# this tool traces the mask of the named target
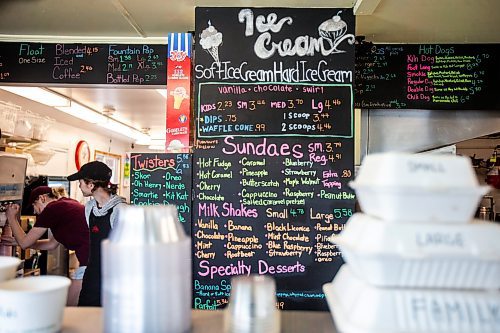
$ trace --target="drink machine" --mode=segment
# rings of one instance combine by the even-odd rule
[[[8,204],[13,203],[22,204],[24,186],[27,164],[27,159],[22,156],[0,152],[0,234],[10,236],[11,232],[10,227],[5,226],[7,220],[5,212]],[[12,255],[12,246],[3,246],[0,242],[0,255]]]

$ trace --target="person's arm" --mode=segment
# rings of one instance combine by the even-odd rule
[[[48,228],[34,227],[26,234],[22,228],[17,218],[20,208],[19,204],[12,204],[7,207],[6,213],[7,219],[12,231],[15,238],[19,246],[24,249],[31,248],[38,249],[37,242],[44,234]],[[41,244],[42,247],[45,244]],[[41,243],[46,243],[42,241]]]
[[[52,237],[49,237],[49,239],[37,240],[35,244],[32,246],[30,247],[32,248],[40,250],[52,250],[58,247],[60,243]]]

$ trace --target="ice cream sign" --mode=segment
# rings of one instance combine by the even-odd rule
[[[204,30],[202,32],[200,36],[200,44],[204,50],[210,54],[216,63],[220,63],[219,56],[219,47],[222,43],[222,33],[218,32],[215,27],[211,25],[210,21],[208,21],[208,27]]]
[[[279,33],[284,29],[288,29],[293,32],[293,18],[289,16],[281,18],[275,13],[270,13],[266,16],[262,15],[255,17],[252,9],[242,9],[238,14],[238,21],[245,25],[245,37],[254,36],[257,32],[259,35],[255,41],[253,49],[257,57],[264,59],[268,59],[275,55],[282,57],[302,57],[313,56],[318,53],[324,56],[345,52],[342,48],[342,44],[346,42],[353,46],[355,39],[355,35],[347,33],[348,29],[348,24],[341,18],[342,10],[331,18],[318,25],[318,36],[301,35],[297,36],[293,39],[288,38],[280,40],[274,38],[275,34]],[[219,51],[219,47],[223,42],[223,34],[216,29],[209,20],[207,28],[203,30],[200,36],[200,43],[203,49],[210,54],[216,63],[220,63]]]
[[[188,33],[170,33],[168,38],[168,48],[169,50],[167,64],[167,91],[168,89],[167,102],[166,133],[166,150],[170,151],[185,150],[189,148],[189,122],[191,106],[190,99],[191,85],[191,63],[192,35]]]

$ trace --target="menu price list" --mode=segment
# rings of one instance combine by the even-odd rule
[[[222,137],[229,134],[236,136],[301,136],[306,137],[312,135],[325,136],[352,137],[353,123],[351,110],[353,101],[351,84],[328,84],[260,83],[256,84],[246,83],[210,83],[200,83],[198,89],[197,136],[201,138]]]
[[[2,54],[0,61],[0,82],[33,83],[110,84],[127,85],[166,85],[166,45],[128,44],[74,44],[52,43],[6,42],[1,44]]]
[[[356,107],[367,108],[412,108],[435,109],[500,109],[500,103],[495,96],[497,91],[500,87],[496,79],[500,73],[500,66],[498,60],[500,49],[499,45],[457,45],[424,44],[420,45],[390,45],[358,46],[356,58]]]
[[[230,278],[236,275],[269,274],[277,278],[278,307],[284,309],[327,309],[321,286],[332,279],[342,262],[338,248],[327,240],[331,235],[341,231],[347,219],[354,213],[354,194],[347,184],[353,173],[351,160],[352,141],[340,138],[328,140],[308,138],[243,138],[228,136],[222,139],[199,140],[193,161],[194,165],[193,238],[194,290],[193,307],[199,309],[216,309],[226,305],[230,293]]]
[[[191,212],[192,170],[192,155],[185,153],[180,154],[170,153],[132,153],[130,158],[131,164],[130,197],[131,204],[136,205],[166,205],[171,204],[176,205],[179,215],[179,220],[183,226],[188,236],[191,232]]]

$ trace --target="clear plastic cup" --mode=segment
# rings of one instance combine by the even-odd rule
[[[248,276],[239,276],[232,279],[231,286],[231,294],[228,306],[225,311],[224,318],[224,331],[227,333],[276,333],[280,332],[280,314],[276,306],[276,287],[274,279],[270,276],[258,275],[252,275]]]

